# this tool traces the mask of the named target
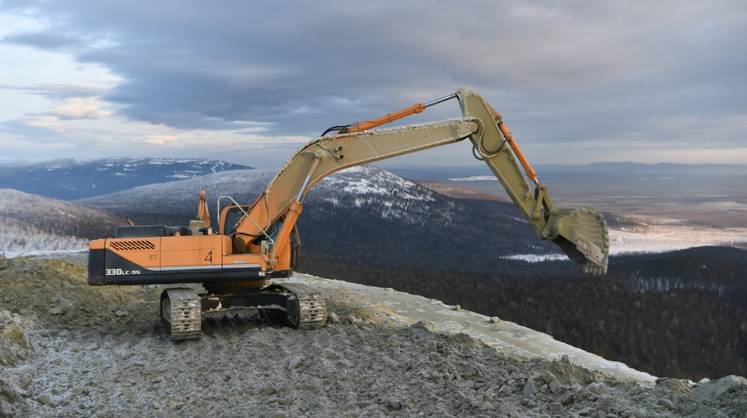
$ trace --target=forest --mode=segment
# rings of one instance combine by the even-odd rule
[[[568,262],[553,262],[533,264],[518,262],[495,274],[479,274],[454,271],[377,267],[358,263],[354,260],[328,259],[321,253],[305,252],[299,271],[369,285],[388,287],[433,298],[487,315],[518,323],[549,334],[559,340],[656,375],[698,380],[704,377],[713,378],[731,374],[747,375],[747,285],[744,280],[747,263],[747,251],[730,247],[703,247],[668,253],[612,257],[608,275],[601,277],[586,277]]]

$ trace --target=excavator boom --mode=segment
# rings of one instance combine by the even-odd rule
[[[310,142],[295,154],[278,174],[234,229],[238,247],[247,246],[252,242],[275,239],[265,233],[270,226],[282,220],[293,202],[300,204],[308,190],[325,177],[345,168],[452,143],[468,138],[472,143],[475,157],[485,162],[503,186],[524,217],[541,237],[553,241],[573,260],[583,263],[588,273],[606,273],[608,248],[607,227],[601,214],[589,208],[571,210],[554,208],[544,185],[540,184],[536,173],[524,156],[500,115],[480,96],[463,89],[452,95],[427,103],[420,103],[377,119],[339,127],[339,134],[321,137]],[[375,130],[369,129],[421,112],[426,108],[453,98],[458,98],[464,116],[459,119]],[[534,182],[534,187],[527,181],[527,177]]]

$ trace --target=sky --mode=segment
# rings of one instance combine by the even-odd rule
[[[226,1],[216,2],[171,0],[87,1],[0,1],[0,161],[117,157],[210,157],[265,168],[278,167],[293,151],[328,127],[371,118],[466,87],[481,93],[504,117],[529,159],[536,163],[577,164],[604,161],[715,163],[744,163],[747,159],[747,4],[743,1],[433,1]],[[397,166],[477,165],[465,143],[396,159],[387,164]],[[461,116],[453,101],[424,113],[406,122],[421,122]]]

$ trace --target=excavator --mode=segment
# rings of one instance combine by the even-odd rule
[[[304,198],[315,185],[327,176],[343,169],[469,139],[474,157],[485,162],[504,188],[523,216],[541,238],[555,243],[570,259],[583,265],[584,271],[591,274],[606,274],[609,248],[607,225],[601,213],[591,208],[565,209],[554,207],[545,186],[524,156],[503,118],[479,95],[464,88],[455,93],[427,102],[422,102],[376,119],[332,127],[297,151],[252,204],[241,204],[228,195],[217,198],[217,223],[213,230],[205,192],[200,191],[197,218],[186,227],[173,227],[161,225],[130,225],[117,228],[113,238],[96,239],[90,242],[88,281],[90,285],[171,285],[163,290],[160,301],[160,315],[173,340],[200,338],[203,315],[235,309],[251,309],[274,312],[293,328],[312,328],[324,326],[327,318],[325,301],[319,292],[304,284],[275,282],[271,279],[289,277],[297,264],[300,240],[296,225],[303,208]],[[424,111],[430,107],[455,99],[461,107],[462,118],[384,128],[379,127]]]

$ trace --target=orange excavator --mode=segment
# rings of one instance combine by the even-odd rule
[[[173,340],[200,338],[202,314],[233,309],[267,309],[281,312],[292,327],[313,327],[325,325],[327,308],[320,294],[305,284],[272,283],[272,278],[290,276],[298,258],[299,241],[296,223],[302,211],[304,198],[312,187],[324,178],[342,169],[470,139],[473,156],[487,164],[524,217],[541,238],[552,241],[573,260],[583,264],[586,273],[605,274],[608,261],[608,239],[606,223],[600,213],[590,208],[562,209],[554,207],[544,186],[522,153],[502,117],[480,96],[468,90],[461,89],[455,93],[429,102],[420,103],[377,119],[332,127],[300,149],[284,166],[253,204],[241,204],[228,195],[218,198],[217,223],[213,229],[204,190],[199,193],[198,217],[187,227],[172,227],[161,225],[130,225],[117,228],[114,238],[97,239],[90,243],[89,262],[89,285],[134,285],[151,284],[174,285],[164,290],[161,297],[161,317],[168,326]],[[382,129],[377,128],[450,100],[458,100],[462,111],[461,118]]]

